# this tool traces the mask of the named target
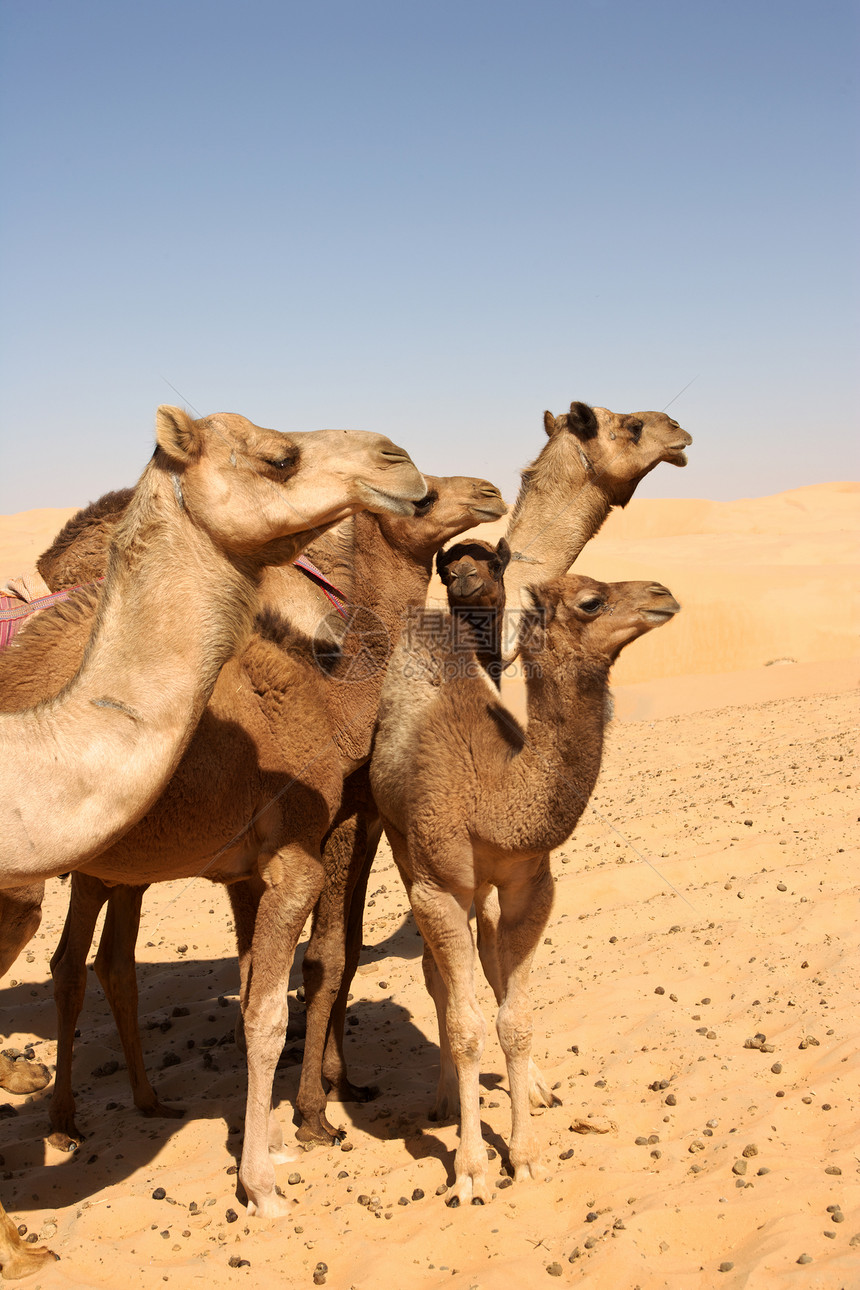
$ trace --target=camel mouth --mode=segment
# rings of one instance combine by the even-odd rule
[[[669,445],[663,460],[668,464],[673,464],[683,468],[689,463],[684,449],[687,445]]]
[[[480,517],[485,520],[490,521],[500,518],[507,513],[507,506],[501,501],[496,507],[486,506],[473,506],[470,508],[472,512],[476,517]]]
[[[452,582],[450,589],[451,594],[458,600],[468,600],[480,595],[484,588],[483,579],[478,575],[470,575]]]
[[[642,617],[648,622],[656,626],[661,625],[673,618],[680,610],[680,606],[675,602],[674,607],[656,608],[651,607],[641,610]]]
[[[358,482],[359,491],[363,496],[366,508],[373,512],[384,512],[400,516],[414,517],[415,513],[413,503],[420,500],[427,493],[426,484],[420,496],[408,497],[390,493],[363,480]]]

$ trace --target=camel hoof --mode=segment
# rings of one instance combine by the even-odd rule
[[[16,1094],[24,1094],[41,1090],[51,1082],[52,1077],[50,1071],[42,1063],[30,1060],[18,1060],[9,1063],[4,1073],[0,1086],[7,1091]]]
[[[184,1108],[176,1107],[171,1107],[156,1101],[153,1105],[141,1106],[138,1108],[145,1117],[149,1118],[183,1118],[186,1112]]]
[[[5,1250],[0,1251],[2,1258],[2,1270],[0,1274],[3,1280],[16,1280],[31,1276],[51,1262],[59,1261],[59,1256],[45,1246],[26,1245],[20,1242],[20,1248],[17,1244],[13,1251],[8,1256]]]
[[[459,1207],[460,1203],[459,1197],[453,1194],[446,1202],[447,1208],[455,1209]]]
[[[78,1150],[82,1139],[84,1135],[78,1134],[73,1136],[61,1131],[55,1131],[48,1136],[47,1141],[48,1145],[57,1150],[68,1153],[72,1153]]]
[[[296,1132],[296,1140],[305,1151],[309,1151],[318,1146],[328,1147],[341,1144],[345,1138],[345,1132],[340,1134],[333,1129],[329,1131],[322,1127],[315,1129],[307,1125],[301,1125]]]
[[[472,1206],[484,1206],[485,1202],[483,1198],[479,1196],[474,1196],[471,1201]]]
[[[255,1200],[249,1198],[246,1212],[249,1217],[268,1218],[282,1218],[288,1215],[289,1211],[288,1203],[274,1191]]]

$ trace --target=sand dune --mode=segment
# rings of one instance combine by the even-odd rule
[[[620,686],[600,782],[573,840],[555,853],[556,903],[533,973],[536,1056],[564,1102],[534,1119],[551,1177],[544,1183],[497,1186],[487,1208],[446,1209],[457,1127],[428,1122],[435,1081],[435,1018],[420,977],[420,946],[390,854],[384,847],[371,877],[361,965],[354,986],[347,1051],[354,1079],[382,1090],[373,1103],[331,1107],[331,1118],[347,1126],[349,1150],[316,1150],[277,1171],[292,1214],[280,1223],[247,1220],[234,1190],[244,1099],[243,1061],[231,1039],[238,978],[225,893],[202,883],[160,885],[146,894],[140,941],[140,1011],[148,1063],[161,1097],[187,1109],[184,1120],[145,1120],[133,1109],[110,1013],[92,975],[75,1060],[82,1149],[70,1159],[44,1145],[48,1091],[25,1099],[5,1094],[2,1199],[18,1220],[47,1239],[63,1260],[27,1283],[48,1290],[162,1286],[310,1286],[320,1262],[329,1287],[504,1290],[524,1284],[583,1284],[598,1290],[850,1289],[860,1284],[860,1045],[856,745],[860,712],[848,585],[856,548],[858,485],[829,486],[732,504],[644,501],[613,517],[582,559],[586,572],[664,580],[686,604],[679,621],[630,648],[631,665],[651,643],[657,652]],[[0,992],[0,1032],[52,1063],[56,1036],[48,966],[65,915],[65,887],[50,883],[43,926]],[[491,1025],[483,1065],[483,1122],[494,1181],[504,1185],[509,1119],[504,1063]],[[293,1063],[276,1077],[279,1114],[288,1127],[299,1067]],[[4,533],[36,530],[28,515],[0,530],[0,569],[10,572]],[[765,667],[768,657],[788,654],[799,662]],[[490,992],[480,988],[485,1015],[493,1016]],[[745,1046],[758,1033],[772,1052]]]

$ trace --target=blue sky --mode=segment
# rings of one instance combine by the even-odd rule
[[[150,453],[155,407],[163,402],[242,414],[285,430],[347,425],[389,433],[427,472],[481,474],[514,495],[518,471],[541,448],[543,408],[561,412],[574,397],[620,410],[662,408],[692,380],[670,410],[696,438],[686,471],[661,466],[639,495],[732,498],[857,476],[858,7],[850,2],[607,0],[316,0],[171,0],[132,5],[109,0],[2,0],[2,140],[2,308],[0,512],[80,503],[135,480]]]

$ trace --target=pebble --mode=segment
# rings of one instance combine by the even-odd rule
[[[734,1267],[734,1263],[730,1261],[725,1261],[719,1264],[718,1271],[723,1273],[731,1271]]]
[[[232,1255],[228,1261],[228,1266],[232,1268],[249,1267],[251,1266],[249,1260],[243,1259],[237,1255]]]
[[[831,1217],[831,1221],[835,1223],[840,1223],[844,1222],[844,1214],[840,1211],[842,1210],[838,1210],[833,1213]]]
[[[658,995],[665,995],[665,988],[661,986],[655,987],[654,993]]]
[[[592,1211],[587,1213],[585,1221],[589,1223],[593,1222],[597,1220],[599,1216],[596,1212]]]
[[[677,1100],[675,1094],[669,1093],[665,1099],[665,1105],[670,1106],[674,1106],[677,1104]]]
[[[424,1198],[425,1193],[422,1189],[418,1188],[413,1190],[412,1197],[413,1202]]]
[[[226,1211],[225,1216],[227,1222],[232,1223],[236,1222],[238,1218],[236,1211],[231,1208]]]
[[[153,1191],[152,1195],[152,1199],[157,1200],[161,1200],[165,1199],[166,1195],[166,1190],[162,1187],[158,1187]]]
[[[579,1247],[575,1247],[571,1253],[568,1258],[568,1262],[572,1263],[581,1257],[581,1252]]]
[[[747,1171],[747,1161],[744,1159],[739,1159],[732,1165],[732,1172],[739,1176],[745,1175]]]
[[[554,1262],[547,1266],[546,1270],[549,1275],[556,1277],[561,1276],[563,1270],[561,1265],[557,1262]]]
[[[784,893],[787,889],[787,885],[781,882],[777,884],[777,890]]]
[[[302,1178],[301,1174],[297,1172],[292,1172],[294,1173],[290,1173],[287,1180],[289,1185],[297,1185],[302,1182]]]
[[[782,1063],[776,1061],[770,1068],[772,1073],[777,1074],[782,1073]]]
[[[438,1196],[444,1195],[448,1188],[448,1184],[442,1183],[437,1186],[435,1193]]]
[[[812,1262],[812,1257],[806,1253],[802,1253],[796,1261],[798,1265],[799,1264],[803,1265],[808,1264]]]
[[[702,1141],[697,1139],[691,1142],[688,1148],[689,1153],[694,1153],[699,1152],[705,1149],[705,1145]]]
[[[825,1174],[833,1176],[841,1176],[842,1172],[841,1168],[839,1166],[832,1165],[825,1167]]]
[[[763,1176],[769,1173],[770,1169],[765,1166],[761,1166],[757,1172],[757,1176]]]
[[[751,1158],[758,1155],[758,1147],[754,1144],[749,1144],[742,1150],[742,1156],[746,1158]]]

